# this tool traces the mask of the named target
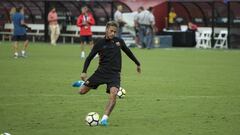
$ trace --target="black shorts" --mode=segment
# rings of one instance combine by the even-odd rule
[[[12,40],[15,41],[24,41],[28,40],[28,38],[26,34],[24,35],[13,35]]]
[[[88,45],[92,40],[92,36],[80,36],[81,43],[82,41],[84,43],[85,41]]]
[[[110,75],[98,72],[97,70],[91,77],[87,79],[87,80],[84,84],[84,85],[93,89],[97,89],[99,85],[105,84],[107,85],[106,92],[106,93],[110,93],[110,88],[115,87],[119,88],[120,86],[120,73],[112,74]]]

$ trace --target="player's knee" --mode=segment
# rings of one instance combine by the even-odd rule
[[[80,88],[79,93],[81,95],[83,95],[87,93],[85,89]]]
[[[84,95],[85,93],[85,92],[80,90],[79,93],[80,95]]]
[[[113,86],[110,90],[110,94],[115,95],[113,96],[117,96],[118,90],[118,88],[114,87]]]

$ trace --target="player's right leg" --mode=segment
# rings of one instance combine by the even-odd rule
[[[24,45],[22,51],[21,50],[22,56],[22,57],[26,57],[26,51],[28,47],[29,41],[27,38],[27,35],[23,35],[25,36],[23,37],[25,41],[24,40]]]
[[[18,58],[19,54],[18,53],[18,41],[14,41],[13,47],[14,53],[14,58]]]
[[[83,85],[80,87],[79,94],[82,95],[83,95],[89,92],[91,88],[87,86]]]

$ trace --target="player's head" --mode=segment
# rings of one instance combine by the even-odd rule
[[[56,12],[56,8],[54,7],[52,7],[51,10],[51,12]]]
[[[81,10],[83,14],[88,12],[88,7],[87,6],[83,6],[81,9]]]
[[[17,7],[16,9],[16,13],[17,11],[18,13],[21,11],[21,7]]]
[[[119,27],[117,22],[113,21],[109,21],[106,25],[106,37],[107,39],[111,39],[116,35],[118,28]]]
[[[150,6],[148,9],[149,12],[153,12],[153,7]]]
[[[138,12],[140,12],[144,10],[144,8],[145,7],[141,6],[138,8]]]
[[[122,5],[118,5],[117,8],[117,10],[122,11],[123,9]]]

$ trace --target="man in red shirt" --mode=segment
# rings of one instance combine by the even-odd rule
[[[95,21],[92,14],[89,11],[88,13],[88,8],[89,7],[85,6],[83,7],[82,8],[82,12],[78,18],[77,21],[77,25],[80,29],[80,37],[81,43],[80,41],[81,49],[81,58],[84,58],[85,56],[84,48],[84,44],[92,44],[90,45],[94,44],[92,42],[92,35],[91,26],[95,24]]]

